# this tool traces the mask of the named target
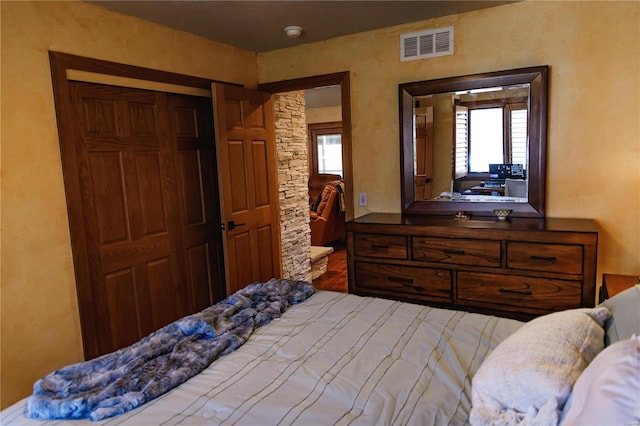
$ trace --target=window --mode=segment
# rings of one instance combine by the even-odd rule
[[[494,108],[469,109],[469,173],[489,172],[489,164],[494,163],[505,163],[504,158],[503,127],[503,108]]]
[[[470,102],[463,105],[456,105],[455,166],[455,179],[466,176],[471,173],[488,173],[490,164],[510,163],[521,164],[526,171],[527,165],[527,134],[528,112],[526,102],[502,102],[497,104],[493,102]]]
[[[342,127],[341,122],[326,123],[309,124],[308,129],[310,146],[309,153],[309,160],[311,173],[321,173],[338,174],[343,177],[342,154]]]

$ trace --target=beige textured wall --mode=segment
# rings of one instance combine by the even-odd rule
[[[367,192],[369,204],[366,208],[355,206],[355,217],[369,212],[398,212],[400,208],[400,184],[398,138],[398,102],[397,85],[401,83],[482,72],[540,65],[550,65],[549,117],[547,175],[547,215],[554,217],[582,217],[595,219],[599,226],[598,273],[639,274],[640,267],[640,2],[615,1],[589,2],[528,1],[379,30],[258,55],[259,81],[266,82],[350,70],[353,131],[354,193]],[[403,33],[443,27],[453,25],[455,34],[455,55],[401,63],[399,57],[399,36]]]
[[[3,2],[1,6],[2,114],[2,272],[1,377],[2,407],[30,393],[33,381],[55,369],[83,358],[64,189],[47,50],[52,50],[174,72],[233,82],[256,87],[256,54],[216,43],[79,2]]]
[[[340,106],[336,106],[334,107],[308,108],[306,109],[307,119],[307,124],[321,123],[332,122],[338,122],[342,121],[342,110]]]

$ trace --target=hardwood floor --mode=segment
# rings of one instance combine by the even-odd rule
[[[322,275],[313,281],[314,287],[319,290],[329,290],[343,292],[348,292],[347,270],[346,251],[346,247],[343,242],[333,245],[335,251],[329,255],[328,260],[327,271]]]

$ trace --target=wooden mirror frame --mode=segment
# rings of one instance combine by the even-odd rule
[[[512,209],[512,217],[544,217],[546,173],[546,143],[547,121],[548,79],[548,66],[525,68],[407,83],[399,84],[400,151],[402,214],[453,215],[461,210],[471,216],[493,216],[493,209]],[[420,96],[492,87],[530,84],[528,132],[529,136],[528,157],[528,203],[512,202],[480,202],[458,201],[415,200],[413,144],[413,118],[414,96]]]

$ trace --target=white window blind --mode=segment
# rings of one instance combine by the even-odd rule
[[[468,167],[468,108],[463,106],[455,105],[455,134],[454,175],[456,179],[463,177],[467,175]]]
[[[528,111],[525,109],[514,109],[510,111],[510,125],[511,147],[511,162],[515,164],[522,164],[525,169],[527,164],[527,156],[528,148],[527,150],[528,118]]]

